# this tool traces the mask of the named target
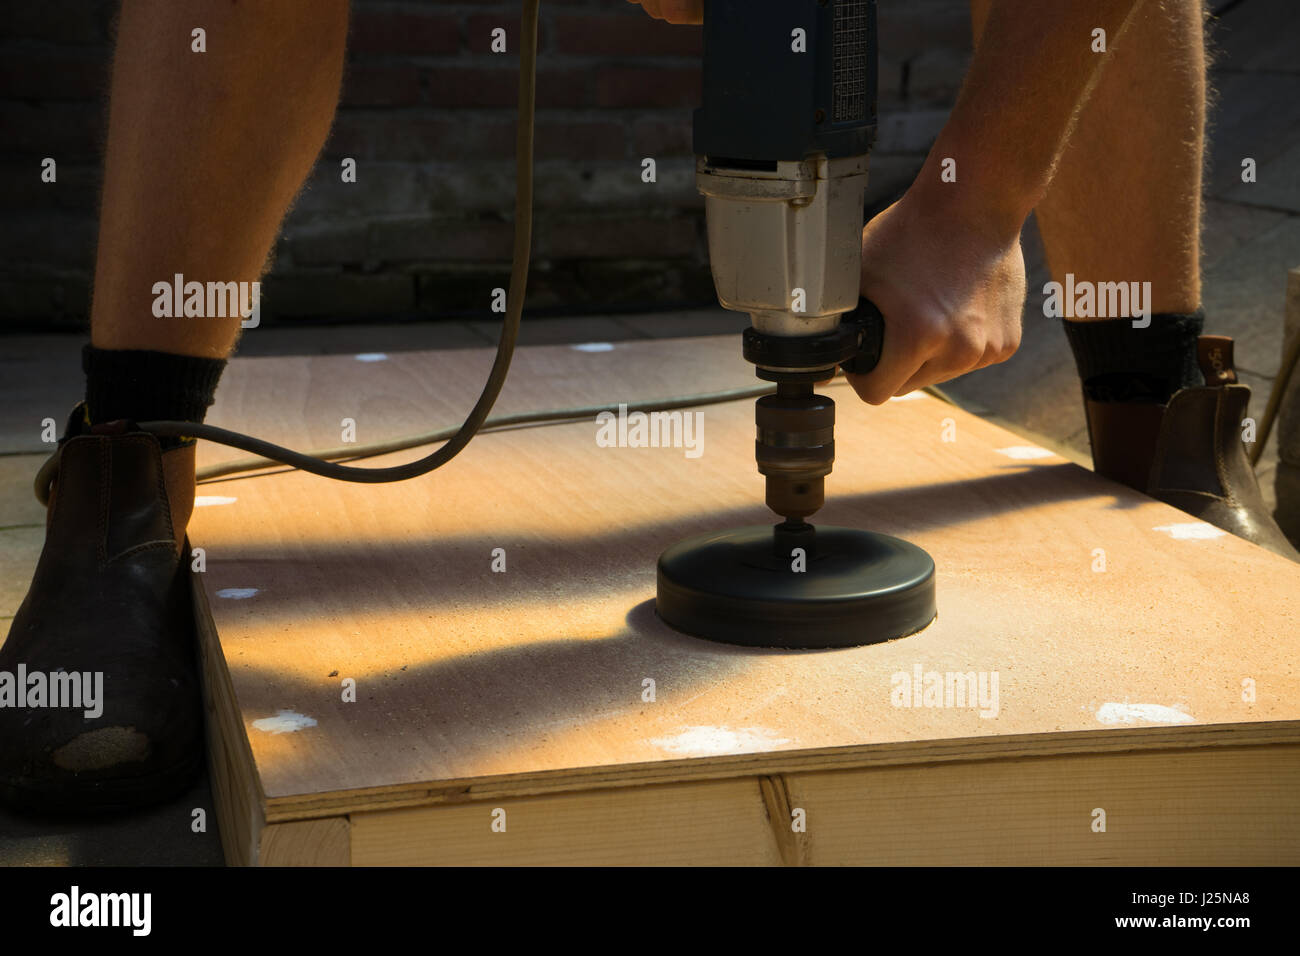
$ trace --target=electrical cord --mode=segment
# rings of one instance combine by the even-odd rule
[[[670,398],[621,404],[626,413],[663,411],[731,402],[776,393],[775,385],[764,384]],[[444,440],[457,430],[453,427],[429,432],[410,435],[366,445],[350,445],[307,452],[312,458],[327,460],[353,460],[379,456]],[[603,412],[617,413],[621,405],[611,403],[518,413],[490,418],[483,423],[480,432],[525,425],[554,424],[592,418]],[[195,478],[199,483],[219,481],[234,475],[258,471],[275,465],[278,460],[268,457],[254,457],[221,463],[198,470]],[[949,404],[957,404],[952,398],[936,386],[926,386],[923,391]],[[822,387],[844,386],[848,384],[846,379],[839,379]]]
[[[415,434],[366,445],[350,445],[307,452],[306,456],[314,460],[353,460],[379,456],[444,440],[458,431],[454,426],[430,432]],[[619,413],[620,403],[605,404],[533,411],[492,417],[482,423],[479,432],[516,426],[546,424],[592,418],[602,412]],[[765,385],[737,388],[665,399],[621,404],[627,413],[661,411],[721,403],[755,397],[774,392],[775,386]],[[225,462],[198,470],[196,477],[197,482],[213,481],[236,474],[260,470],[283,461],[270,455]]]

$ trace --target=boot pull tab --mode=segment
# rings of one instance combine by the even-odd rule
[[[1197,342],[1197,352],[1198,362],[1207,386],[1215,386],[1231,384],[1237,384],[1238,380],[1233,361],[1233,340],[1230,336],[1212,335],[1200,335]]]

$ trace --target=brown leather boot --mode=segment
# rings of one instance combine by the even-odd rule
[[[17,809],[76,813],[114,810],[156,802],[177,795],[192,784],[202,763],[202,716],[195,652],[188,569],[175,543],[158,439],[121,422],[89,428],[75,411],[59,450],[58,472],[49,506],[45,544],[29,590],[0,649],[0,800]]]
[[[1242,421],[1246,418],[1251,389],[1238,383],[1232,357],[1233,343],[1230,337],[1202,335],[1198,339],[1198,361],[1207,385],[1181,389],[1174,393],[1167,404],[1094,401],[1084,396],[1095,471],[1299,563],[1300,556],[1268,512],[1242,438]]]

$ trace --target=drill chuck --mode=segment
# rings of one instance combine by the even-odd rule
[[[777,394],[760,397],[755,406],[756,433],[755,454],[759,472],[766,478],[766,502],[773,511],[792,521],[801,520],[817,512],[824,504],[824,478],[831,472],[834,459],[834,402],[830,398],[814,394],[812,383],[779,383]]]

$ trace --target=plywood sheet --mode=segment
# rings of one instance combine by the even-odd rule
[[[771,651],[712,644],[674,633],[653,614],[655,558],[670,543],[695,532],[770,520],[753,463],[752,401],[703,408],[703,454],[676,448],[599,448],[594,421],[483,434],[451,465],[425,478],[390,486],[347,485],[296,473],[203,485],[190,539],[207,550],[201,586],[211,610],[210,658],[217,649],[247,742],[225,752],[249,755],[266,823],[493,797],[851,767],[1094,752],[1300,742],[1300,567],[1111,483],[928,395],[866,407],[843,386],[831,386],[839,407],[836,465],[821,521],[899,534],[929,550],[937,564],[938,621],[921,633],[891,644],[837,651]],[[239,360],[232,364],[210,421],[305,447],[339,445],[343,418],[355,419],[360,442],[458,422],[482,384],[490,352],[398,353],[376,362],[341,356]],[[521,349],[499,411],[634,400],[754,383],[734,335],[705,339],[620,343],[603,352],[556,346]],[[996,706],[897,706],[903,677],[972,673],[997,687]],[[231,456],[227,450],[203,446],[203,462]],[[491,570],[497,548],[506,552],[506,573]],[[356,702],[344,701],[344,679],[356,681]],[[389,465],[415,456],[407,451],[372,462]]]

